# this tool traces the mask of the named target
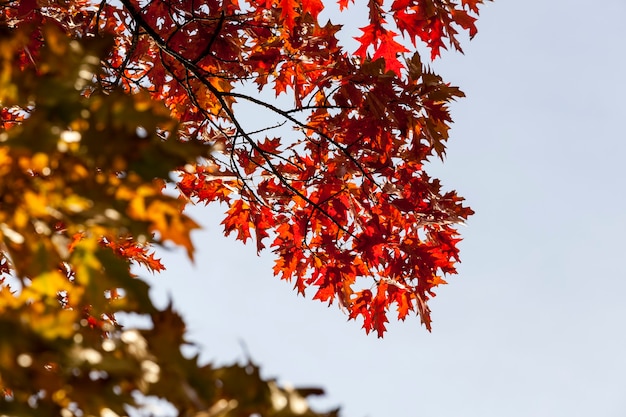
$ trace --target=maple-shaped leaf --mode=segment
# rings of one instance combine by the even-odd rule
[[[465,10],[454,9],[451,13],[453,20],[464,29],[468,30],[471,39],[477,34],[477,29],[475,23],[477,18],[470,16]]]
[[[151,222],[151,227],[153,231],[158,232],[162,241],[170,240],[172,242],[185,248],[189,257],[193,259],[194,248],[190,236],[191,230],[199,228],[199,225],[190,218],[182,213],[181,208],[171,201],[166,201],[158,199],[149,203],[146,209],[145,219]]]
[[[286,28],[290,29],[294,27],[296,17],[300,15],[297,10],[299,9],[299,3],[295,0],[280,0],[281,14],[281,18],[284,22]]]
[[[399,77],[401,77],[401,71],[404,67],[397,57],[404,52],[409,52],[409,50],[401,44],[395,41],[397,34],[391,31],[387,31],[383,36],[378,39],[379,44],[372,58],[372,61],[382,57],[385,61],[385,71],[392,71]]]
[[[225,234],[228,235],[234,231],[237,231],[237,239],[241,240],[245,243],[251,236],[250,228],[253,224],[250,220],[250,210],[249,206],[245,201],[238,199],[232,204],[227,213],[228,214],[222,223],[224,227]]]
[[[377,44],[378,39],[381,30],[379,25],[371,24],[367,26],[359,29],[363,32],[362,36],[353,38],[358,41],[360,45],[358,49],[353,53],[363,59],[367,58],[367,51],[370,46]]]

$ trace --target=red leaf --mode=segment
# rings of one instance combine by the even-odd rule
[[[470,39],[474,37],[477,33],[477,29],[475,25],[476,18],[470,16],[467,12],[463,10],[456,9],[451,12],[453,20],[463,28],[469,31]]]
[[[379,40],[380,44],[377,49],[372,59],[373,60],[380,58],[384,58],[385,62],[385,71],[392,71],[401,78],[401,71],[403,66],[398,59],[398,56],[402,53],[410,51],[401,44],[395,41],[394,39],[397,35],[395,32],[387,31]]]
[[[295,10],[300,7],[296,0],[280,0],[281,10],[281,18],[284,22],[287,29],[290,30],[295,26],[295,18],[300,14]]]
[[[316,20],[319,14],[324,8],[323,2],[320,0],[303,0],[301,1],[303,13],[310,13],[313,18]]]
[[[241,240],[245,243],[251,236],[250,231],[251,222],[250,221],[250,212],[248,204],[239,198],[230,207],[227,212],[227,217],[221,222],[224,226],[224,232],[226,236],[230,235],[233,231],[237,231],[237,239]]]

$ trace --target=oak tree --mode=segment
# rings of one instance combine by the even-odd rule
[[[368,0],[369,14],[353,52],[340,43],[341,27],[323,19],[329,6],[320,0],[207,0],[111,1],[0,0],[0,257],[0,390],[0,410],[19,415],[122,415],[151,396],[166,399],[181,415],[232,416],[336,415],[311,411],[304,397],[320,390],[280,388],[275,381],[262,379],[254,363],[215,368],[184,356],[179,348],[186,343],[184,320],[170,307],[160,311],[150,300],[147,283],[130,270],[133,265],[155,273],[164,269],[153,248],[169,243],[184,247],[191,259],[195,251],[189,234],[199,226],[182,211],[189,204],[222,203],[224,233],[275,255],[274,275],[293,283],[298,293],[311,292],[314,299],[340,305],[369,332],[383,336],[390,309],[403,321],[412,311],[430,331],[431,321],[427,303],[458,261],[458,226],[473,213],[454,191],[447,191],[423,169],[429,157],[443,157],[451,119],[447,105],[464,94],[431,71],[417,51],[420,42],[425,43],[433,60],[448,46],[460,51],[459,30],[476,35],[475,20],[483,0]],[[152,321],[149,329],[128,329],[117,323],[120,312],[144,315]],[[339,0],[337,8],[346,13],[358,5]],[[263,126],[250,113],[263,114]]]

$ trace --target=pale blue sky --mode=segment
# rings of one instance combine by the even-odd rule
[[[432,302],[434,332],[428,333],[414,316],[405,323],[391,323],[385,339],[368,336],[337,308],[297,296],[290,285],[272,276],[272,255],[256,256],[254,248],[222,237],[219,208],[195,207],[190,213],[206,227],[193,236],[199,253],[194,267],[179,253],[163,253],[168,271],[152,279],[155,297],[164,300],[168,292],[189,322],[189,337],[201,345],[204,358],[221,363],[245,358],[238,341],[244,340],[253,359],[262,366],[265,375],[298,385],[322,386],[328,392],[324,405],[342,405],[343,417],[519,417],[621,417],[626,415],[626,254],[626,186],[626,134],[624,130],[626,86],[626,0],[532,0],[522,1],[498,0],[482,8],[478,36],[464,47],[466,55],[447,53],[434,66],[446,80],[461,87],[469,97],[453,105],[454,124],[446,163],[433,165],[430,173],[441,178],[446,188],[460,191],[477,213],[464,228],[459,275],[451,277]]]

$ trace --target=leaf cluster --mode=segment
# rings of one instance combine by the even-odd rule
[[[293,283],[298,293],[313,292],[313,298],[344,307],[349,319],[361,319],[365,330],[383,336],[391,309],[403,321],[412,311],[430,331],[431,323],[428,301],[459,261],[457,226],[474,213],[454,191],[447,191],[423,169],[429,158],[444,157],[451,121],[448,104],[464,94],[432,72],[416,50],[417,41],[424,41],[434,59],[447,44],[460,51],[459,28],[474,36],[480,0],[396,0],[390,6],[381,0],[370,0],[368,21],[355,52],[346,51],[337,38],[342,27],[318,19],[325,6],[321,0],[99,1],[7,0],[0,3],[0,248],[0,413],[15,415],[121,415],[143,407],[154,397],[164,399],[183,416],[335,416],[336,412],[318,413],[310,409],[305,398],[322,390],[281,388],[275,381],[263,379],[254,363],[216,368],[183,355],[185,323],[171,307],[160,310],[151,303],[148,284],[130,270],[135,264],[155,273],[165,268],[153,253],[156,245],[178,245],[193,259],[191,232],[199,226],[183,212],[188,203],[224,203],[223,232],[275,254],[274,274]],[[121,313],[140,315],[149,323],[145,329],[126,329],[117,320]],[[261,127],[251,124],[249,109],[268,117]],[[348,0],[339,0],[340,9],[353,7]]]
[[[258,367],[252,363],[215,368],[184,356],[180,349],[189,343],[184,339],[185,323],[170,307],[160,311],[151,302],[148,283],[131,273],[133,262],[155,272],[164,269],[150,247],[168,241],[186,248],[191,256],[193,251],[189,233],[198,226],[182,212],[184,201],[163,192],[172,171],[206,157],[211,150],[210,144],[180,141],[177,134],[178,122],[171,117],[168,109],[145,93],[126,94],[120,88],[104,90],[95,82],[101,59],[111,48],[110,38],[72,39],[51,21],[38,26],[27,25],[4,31],[0,43],[4,55],[0,70],[4,76],[0,99],[7,116],[0,138],[0,247],[1,251],[0,312],[0,412],[4,415],[122,415],[146,405],[145,398],[165,398],[181,415],[240,416],[335,415],[313,413],[305,400],[306,392],[279,387],[275,381],[262,379]],[[147,329],[126,329],[117,322],[119,312],[143,316],[150,323]],[[37,63],[20,60],[24,51],[37,47]]]

